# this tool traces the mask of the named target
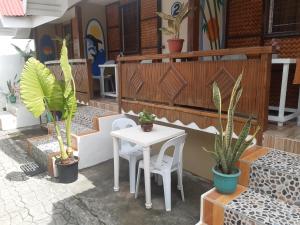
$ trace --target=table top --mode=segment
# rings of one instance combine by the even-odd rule
[[[146,132],[142,131],[141,126],[134,127],[113,131],[111,133],[112,136],[140,145],[144,147],[148,147],[152,145],[160,142],[165,141],[185,133],[185,130],[171,127],[154,124],[153,129],[151,132]]]

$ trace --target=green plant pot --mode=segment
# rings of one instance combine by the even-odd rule
[[[9,98],[10,103],[13,103],[11,104],[16,103],[16,96],[12,95],[10,95]]]
[[[216,187],[217,191],[223,194],[231,194],[235,192],[237,187],[238,181],[239,175],[240,177],[241,172],[237,167],[237,170],[238,172],[234,174],[224,174],[218,171],[217,171],[215,167],[212,168],[213,174],[213,178],[214,186]]]

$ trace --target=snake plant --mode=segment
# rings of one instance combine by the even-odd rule
[[[225,130],[224,130],[222,122],[222,98],[220,90],[216,82],[214,82],[213,87],[213,101],[215,106],[218,111],[218,132],[215,136],[214,150],[209,152],[213,155],[216,161],[216,168],[225,174],[231,174],[236,172],[235,164],[243,153],[252,143],[254,139],[260,128],[258,127],[255,131],[253,135],[249,138],[249,134],[251,129],[251,123],[252,119],[251,117],[247,120],[242,129],[237,139],[238,140],[233,141],[234,121],[234,116],[236,107],[241,96],[243,90],[241,86],[242,74],[241,74],[236,81],[232,91],[229,105],[227,115],[227,122]]]
[[[49,115],[54,124],[60,149],[60,159],[65,162],[74,157],[71,150],[71,122],[77,109],[76,97],[75,95],[76,91],[74,81],[72,76],[71,67],[68,60],[68,53],[65,41],[64,42],[61,51],[60,64],[64,77],[64,81],[57,80],[56,78],[46,66],[33,57],[27,60],[21,75],[20,90],[21,99],[26,107],[35,117],[39,117],[45,112]],[[56,118],[52,113],[58,111],[62,113],[62,120],[64,120],[66,124],[67,148],[66,150],[61,134],[60,127],[56,120]]]
[[[160,28],[160,29],[164,34],[169,35],[173,35],[175,39],[178,39],[179,37],[180,31],[180,27],[183,20],[187,17],[190,10],[189,7],[188,3],[186,3],[179,9],[179,13],[176,15],[172,16],[162,12],[157,12],[157,15],[168,22],[168,25],[169,26]]]

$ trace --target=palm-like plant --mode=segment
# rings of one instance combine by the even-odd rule
[[[23,50],[19,47],[13,44],[12,45],[20,55],[20,56],[24,58],[25,62],[30,58],[33,57],[35,57],[35,51],[32,51],[30,47],[30,44],[31,40],[29,40],[26,45],[24,50]]]
[[[21,74],[20,89],[21,98],[26,107],[35,117],[39,117],[45,112],[49,115],[54,124],[60,148],[60,158],[62,162],[67,162],[74,158],[73,157],[71,146],[71,122],[77,109],[76,96],[75,97],[76,90],[74,81],[72,76],[71,67],[68,60],[68,53],[65,41],[64,40],[61,52],[60,63],[64,76],[64,81],[58,81],[47,67],[39,61],[33,57],[28,60],[25,65],[22,74]],[[51,113],[55,111],[59,111],[63,114],[62,118],[66,124],[67,148],[66,150],[61,134],[59,125],[57,124],[56,117]]]
[[[160,28],[160,29],[164,34],[169,35],[173,35],[175,39],[178,39],[180,34],[180,27],[183,20],[187,17],[190,10],[189,7],[188,3],[186,3],[179,9],[179,13],[178,14],[174,16],[161,12],[157,12],[157,15],[168,22],[168,25],[169,26]]]
[[[258,132],[260,128],[258,127],[252,136],[253,137],[248,138],[251,128],[251,122],[252,118],[250,117],[245,124],[238,138],[234,145],[233,140],[234,121],[233,123],[235,110],[243,91],[241,85],[242,73],[238,78],[233,88],[228,109],[226,129],[223,129],[222,118],[222,99],[220,91],[216,83],[213,84],[213,100],[214,104],[218,111],[219,118],[219,122],[218,133],[215,137],[214,151],[208,151],[212,153],[217,163],[216,168],[220,170],[223,174],[230,174],[235,173],[235,165],[244,151],[252,144],[253,140]]]

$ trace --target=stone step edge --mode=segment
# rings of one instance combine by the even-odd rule
[[[240,158],[237,164],[237,167],[240,168],[241,172],[238,183],[243,186],[245,187],[249,187],[250,178],[251,166],[255,161],[264,156],[270,151],[270,148],[258,146],[254,146],[246,150]]]
[[[199,224],[208,225],[219,225],[224,224],[225,206],[230,202],[238,197],[241,193],[246,192],[247,188],[241,185],[238,185],[236,191],[232,194],[228,195],[224,195],[218,192],[217,192],[216,188],[214,188],[201,195],[200,220]]]

